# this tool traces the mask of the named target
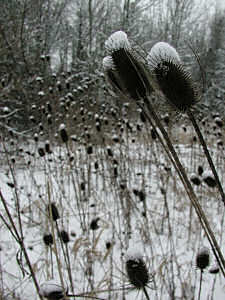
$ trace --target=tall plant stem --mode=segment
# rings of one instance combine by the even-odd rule
[[[208,161],[210,167],[212,171],[216,181],[218,189],[221,195],[224,206],[225,206],[225,195],[220,181],[216,170],[210,154],[209,152],[203,136],[198,125],[192,112],[188,109],[187,112],[187,114],[190,119],[197,134],[200,142],[202,146],[206,157]]]
[[[175,150],[167,133],[157,115],[154,110],[153,106],[152,106],[149,98],[146,98],[145,101],[149,114],[151,115],[151,118],[147,114],[148,119],[150,123],[154,125],[151,119],[153,118],[157,127],[158,127],[162,134],[169,150],[169,155],[161,138],[160,137],[160,141],[163,147],[166,151],[172,163],[176,170],[181,181],[182,182],[191,202],[199,218],[201,225],[204,230],[210,244],[212,248],[214,254],[224,276],[225,278],[225,261],[222,253],[213,232],[210,227],[209,223],[205,214],[200,205],[185,171],[179,159]]]
[[[200,300],[201,294],[202,280],[203,270],[201,270],[200,277],[200,282],[199,289],[198,300]]]
[[[143,292],[146,297],[147,300],[150,300],[150,298],[145,287],[143,287]]]
[[[40,293],[38,282],[36,278],[35,274],[27,252],[25,247],[24,240],[20,235],[13,220],[12,216],[9,210],[8,209],[7,203],[0,189],[0,196],[1,202],[2,202],[10,224],[12,228],[11,227],[11,232],[13,236],[16,240],[19,245],[21,250],[23,253],[27,264],[32,278],[37,292],[40,299],[41,300],[43,300],[43,298]]]

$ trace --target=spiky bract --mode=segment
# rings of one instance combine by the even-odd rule
[[[110,56],[103,59],[103,66],[107,74],[107,76],[111,84],[118,89],[121,93],[130,98],[137,100],[144,98],[148,95],[153,91],[152,87],[150,83],[150,79],[149,74],[141,59],[131,46],[128,40],[126,33],[119,31],[112,34],[108,39],[105,44]],[[111,62],[111,68],[109,67]]]
[[[133,257],[135,256],[131,256],[127,258],[126,263],[126,269],[129,281],[136,289],[141,289],[145,287],[146,287],[150,280],[150,278],[148,270],[144,261],[141,256]]]
[[[174,48],[166,43],[158,43],[157,47],[153,45],[153,47],[149,54],[147,59],[149,66],[155,77],[159,88],[172,106],[179,111],[184,112],[188,109],[192,107],[197,101],[197,91],[192,80],[190,73],[186,71],[180,61],[179,55]]]

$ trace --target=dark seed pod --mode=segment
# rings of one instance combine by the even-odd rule
[[[141,202],[144,202],[146,197],[146,195],[144,191],[140,190],[138,195]]]
[[[50,144],[49,141],[46,141],[45,144],[45,149],[46,153],[51,154]]]
[[[7,184],[10,188],[14,188],[15,187],[14,183],[10,182],[7,182]]]
[[[62,241],[62,242],[66,244],[70,241],[69,236],[69,234],[64,230],[63,230],[59,232],[59,237]]]
[[[151,129],[151,136],[154,141],[157,137],[157,135],[155,129]]]
[[[118,177],[118,170],[117,166],[114,166],[113,171],[114,177]]]
[[[80,187],[82,191],[85,191],[85,182],[81,182]]]
[[[150,278],[149,277],[149,273],[145,263],[143,260],[141,256],[137,255],[138,256],[134,255],[136,256],[131,256],[127,258],[126,263],[126,270],[130,283],[137,289],[142,289],[142,288],[146,287],[149,282]]]
[[[203,173],[204,171],[204,170],[202,166],[200,164],[198,167],[198,173],[200,177]]]
[[[209,249],[204,247],[204,248],[201,249],[198,253],[196,257],[196,264],[197,268],[198,268],[202,271],[209,266],[210,260],[210,258]]]
[[[38,134],[36,132],[34,135],[34,141],[37,142],[38,142]]]
[[[64,294],[63,288],[57,283],[55,281],[51,280],[44,283],[40,286],[40,295],[48,299],[49,300],[58,300],[63,299],[65,295]]]
[[[93,153],[93,149],[92,145],[89,145],[87,148],[87,154],[90,155]]]
[[[93,230],[93,231],[98,229],[99,227],[98,221],[101,219],[98,217],[94,219],[93,219],[90,224],[90,229]]]
[[[60,218],[58,210],[55,204],[53,203],[52,203],[48,205],[47,208],[49,216],[53,215],[52,216],[53,221],[55,221]]]
[[[107,147],[107,152],[108,156],[113,157],[113,153],[110,147]]]
[[[199,175],[193,174],[192,174],[190,178],[190,180],[194,185],[199,186],[201,183],[201,181],[199,177],[197,176]]]
[[[221,128],[223,127],[223,121],[220,119],[222,118],[216,117],[214,120],[217,126]]]
[[[38,148],[38,152],[40,156],[40,157],[44,157],[45,156],[45,152],[43,148]]]
[[[52,234],[46,234],[43,236],[43,240],[46,246],[49,246],[53,244],[53,238]]]
[[[64,124],[61,124],[59,130],[61,138],[64,143],[67,143],[69,138],[68,139],[68,135]]]
[[[135,196],[139,196],[139,190],[135,189],[133,189],[133,192]]]
[[[169,115],[167,113],[163,118],[164,123],[168,126],[170,121]]]
[[[213,188],[216,187],[217,184],[215,179],[214,178],[211,174],[205,174],[203,178],[203,180],[208,186],[209,187]]]
[[[43,131],[44,129],[42,122],[41,124],[40,122],[39,127],[40,131]]]
[[[209,273],[212,274],[218,274],[220,270],[218,266],[219,265],[216,265],[214,266],[209,269]]]
[[[107,241],[105,244],[107,250],[111,248],[112,244],[110,241]]]

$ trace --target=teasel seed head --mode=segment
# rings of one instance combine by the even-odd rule
[[[46,246],[51,246],[53,243],[53,237],[51,233],[47,234],[44,234],[43,239],[44,242]]]
[[[130,283],[137,289],[141,289],[146,287],[150,280],[150,278],[148,270],[141,254],[137,252],[129,253],[129,251],[126,257],[126,270]]]
[[[197,174],[193,173],[192,175],[191,173],[190,180],[193,184],[197,186],[201,185],[201,180]]]
[[[98,229],[99,229],[99,224],[98,223],[100,219],[99,217],[92,219],[92,220],[90,224],[90,229],[94,231]]]
[[[216,264],[210,268],[209,271],[210,274],[218,274],[220,270],[218,265]]]
[[[193,82],[191,75],[188,71],[186,71],[180,60],[180,58],[177,52],[173,47],[168,44],[163,42],[159,42],[154,45],[150,51],[147,58],[148,64],[150,69],[154,75],[156,81],[159,89],[164,95],[170,104],[177,110],[181,112],[185,112],[195,104],[198,100],[198,95],[196,87]]]
[[[64,244],[66,244],[70,241],[69,234],[64,230],[63,230],[59,232],[59,238],[61,239]]]
[[[67,143],[69,138],[68,139],[68,134],[66,128],[67,127],[63,124],[61,124],[59,128],[60,135],[63,142],[66,143]]]
[[[210,260],[210,256],[209,249],[205,247],[203,247],[198,253],[196,257],[196,264],[197,268],[198,268],[202,271],[209,266]]]
[[[110,56],[103,59],[103,67],[110,84],[121,94],[125,96],[134,100],[139,100],[143,98],[152,93],[153,89],[150,80],[150,74],[145,66],[145,65],[137,51],[134,50],[129,41],[125,32],[121,31],[117,31],[110,36],[106,41],[105,46]]]
[[[59,213],[57,207],[54,203],[52,203],[48,205],[47,208],[49,216],[52,216],[53,221],[55,221],[60,218]]]
[[[207,172],[207,171],[203,173],[203,180],[207,185],[207,186],[211,188],[215,188],[217,185],[215,178],[214,178],[213,174],[210,173],[212,172]]]
[[[49,280],[51,281],[47,281],[42,284],[41,283],[40,290],[40,295],[48,299],[49,300],[54,300],[63,299],[64,297],[64,291],[61,285],[55,281],[53,280]]]
[[[155,66],[159,63],[163,63],[165,61],[170,61],[177,64],[181,63],[181,60],[179,55],[175,48],[165,42],[158,42],[151,48],[150,52],[147,57],[148,63],[151,70],[153,71],[155,70]]]

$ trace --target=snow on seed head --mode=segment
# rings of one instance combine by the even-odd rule
[[[125,32],[121,31],[116,31],[106,40],[105,45],[106,50],[110,53],[114,51],[116,51],[120,49],[130,49],[130,47],[131,47],[127,37],[127,35]]]
[[[196,264],[197,268],[200,268],[198,269],[203,270],[209,266],[210,260],[210,256],[209,249],[205,247],[201,248],[197,254],[196,259]]]
[[[105,57],[104,57],[102,62],[103,68],[103,69],[106,73],[109,69],[110,70],[114,69],[114,65],[112,57],[110,55]]]
[[[51,246],[53,243],[53,237],[51,233],[47,234],[48,233],[44,234],[43,238],[43,242],[44,242],[46,246]]]
[[[127,37],[126,33],[119,31],[114,33],[106,40],[105,45],[106,49],[112,57],[113,65],[110,58],[107,58],[103,61],[105,70],[109,82],[114,88],[118,92],[134,100],[139,100],[140,98],[144,98],[148,94],[152,93],[153,89],[151,85],[149,77],[149,73],[139,54],[130,44]]]
[[[148,270],[141,254],[138,250],[134,249],[128,249],[128,251],[126,255],[126,269],[128,278],[131,284],[137,289],[141,289],[145,287],[146,287],[149,282],[150,279]]]
[[[181,61],[179,55],[174,47],[165,42],[158,42],[152,47],[147,57],[147,58],[150,68],[153,67],[154,69],[155,61],[157,61],[158,62],[167,60],[172,61],[175,63],[180,63]]]
[[[198,92],[194,84],[190,73],[186,71],[181,63],[179,55],[173,47],[166,43],[161,42],[153,46],[147,58],[148,64],[150,69],[154,75],[159,88],[166,98],[175,109],[179,111],[184,112],[196,103],[198,99]]]
[[[218,264],[216,264],[210,268],[209,273],[211,274],[215,274],[219,273],[220,270]]]
[[[40,290],[40,295],[48,299],[49,300],[63,299],[64,297],[64,291],[61,285],[55,281],[53,280],[49,280],[51,281],[47,281],[42,284],[41,283]]]

